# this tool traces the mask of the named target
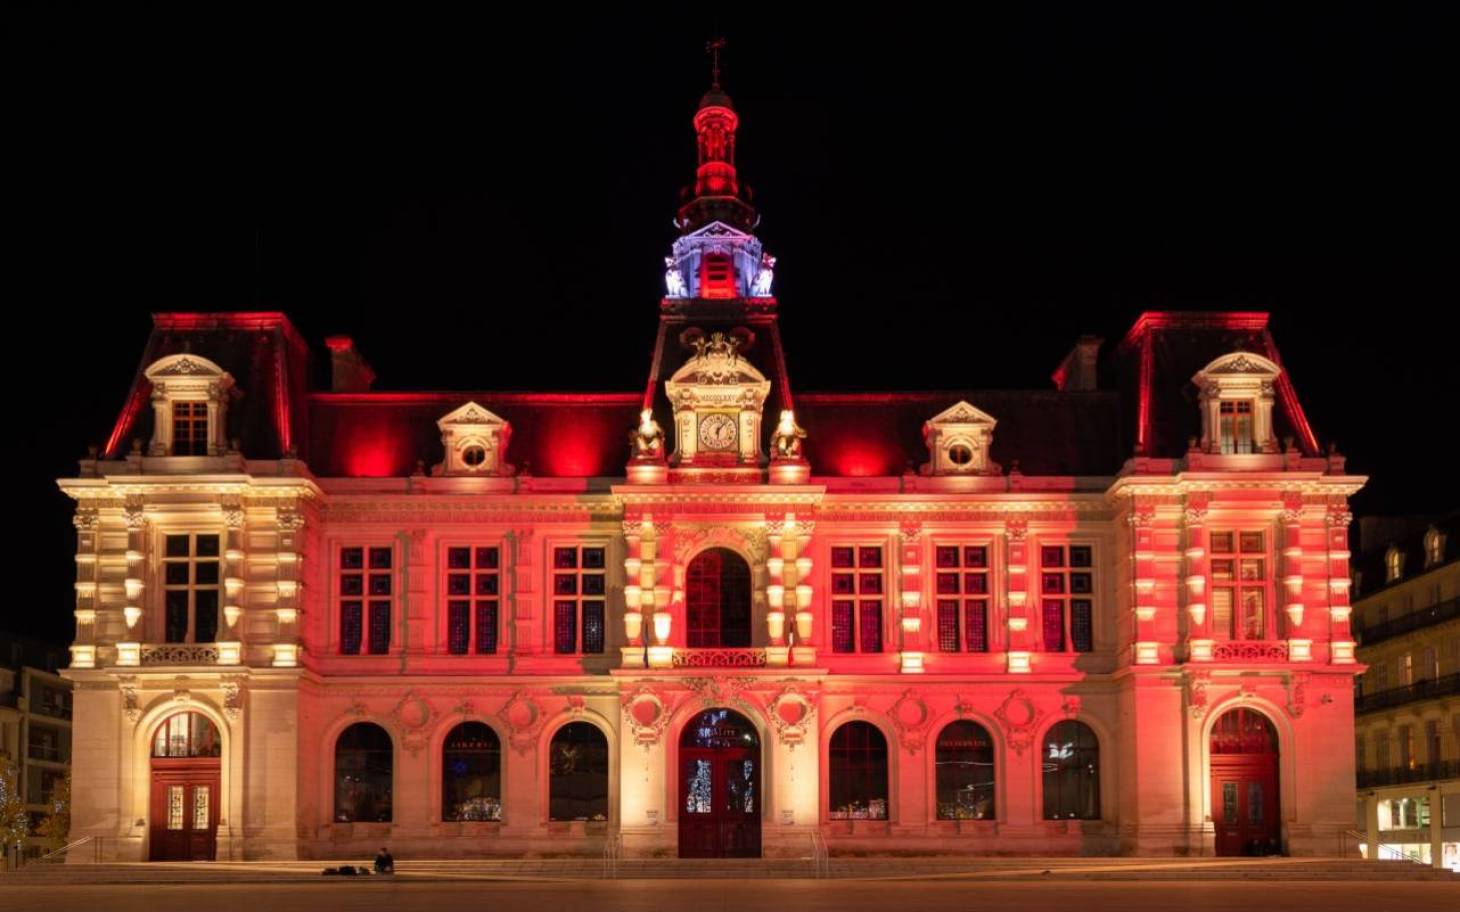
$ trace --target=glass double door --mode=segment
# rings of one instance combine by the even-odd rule
[[[197,765],[190,763],[160,768],[155,760],[152,774],[150,820],[150,859],[156,861],[211,861],[215,859],[220,775],[217,763]]]
[[[1279,826],[1276,757],[1260,756],[1235,760],[1213,759],[1212,776],[1212,814],[1215,831],[1215,849],[1218,856],[1240,856],[1281,854],[1281,843]]]
[[[761,809],[762,803],[759,751],[748,747],[727,747],[718,749],[682,748],[680,760],[679,857],[759,857],[761,853]]]

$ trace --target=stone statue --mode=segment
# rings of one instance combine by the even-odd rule
[[[639,425],[628,433],[631,447],[631,456],[634,460],[647,461],[657,461],[664,457],[664,432],[653,418],[651,409],[642,409]]]
[[[802,441],[807,435],[805,431],[795,423],[793,410],[782,410],[778,424],[771,437],[772,458],[779,460],[798,460],[802,458]]]

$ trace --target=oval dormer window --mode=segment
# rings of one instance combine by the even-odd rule
[[[953,465],[962,467],[970,464],[973,459],[973,451],[968,445],[961,443],[957,443],[950,446],[948,452],[948,459]]]

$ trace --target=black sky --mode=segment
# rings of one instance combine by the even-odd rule
[[[6,196],[14,410],[10,476],[22,479],[24,599],[0,614],[0,626],[68,638],[73,572],[69,508],[52,483],[108,431],[140,357],[152,310],[285,309],[316,347],[326,333],[352,333],[389,388],[638,388],[645,378],[672,213],[694,164],[690,116],[708,81],[703,42],[718,30],[729,37],[724,82],[742,116],[738,163],[765,217],[758,234],[780,259],[777,281],[792,383],[806,389],[1040,387],[1079,332],[1117,338],[1144,308],[1270,309],[1275,337],[1320,438],[1337,440],[1356,471],[1373,475],[1358,512],[1436,512],[1460,499],[1450,462],[1456,428],[1453,32],[1427,5],[1328,5],[1310,10],[1172,4],[1146,9],[1026,4],[954,18],[945,5],[817,16],[795,4],[650,7],[605,4],[586,14],[554,6],[469,19],[243,6],[7,12]]]

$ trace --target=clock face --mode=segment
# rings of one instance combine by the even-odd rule
[[[707,450],[722,451],[734,449],[737,439],[736,419],[728,414],[718,413],[703,417],[699,423],[699,440],[702,447]]]

